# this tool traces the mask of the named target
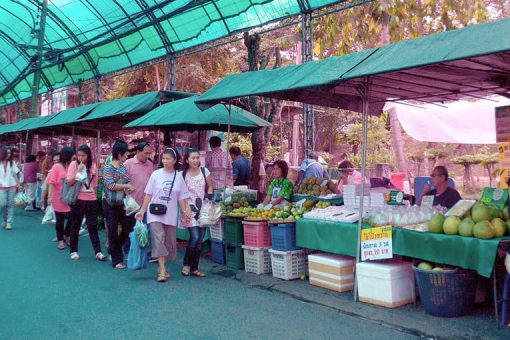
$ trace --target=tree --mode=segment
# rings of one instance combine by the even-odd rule
[[[463,185],[465,192],[469,193],[473,193],[475,189],[475,186],[472,173],[472,166],[481,163],[483,159],[483,157],[479,155],[462,155],[451,160],[455,164],[463,165],[464,169]]]
[[[494,169],[494,166],[499,163],[499,160],[498,153],[494,153],[496,154],[485,155],[481,155],[481,163],[479,163],[484,167],[488,174],[489,178],[489,186],[492,187],[493,178],[497,170]]]

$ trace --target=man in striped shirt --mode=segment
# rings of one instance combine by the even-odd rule
[[[221,149],[221,140],[218,136],[214,136],[210,138],[209,142],[211,150],[206,153],[205,162],[205,167],[210,171],[214,190],[225,188],[228,181],[232,177],[227,154]]]

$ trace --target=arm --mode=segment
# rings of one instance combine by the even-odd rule
[[[298,176],[295,184],[296,189],[300,185],[303,179],[305,172],[306,171],[301,170],[298,172]]]
[[[52,204],[53,192],[53,185],[49,184],[48,185],[48,205],[51,205]]]
[[[209,174],[206,178],[207,186],[208,190],[207,194],[212,195],[214,190],[213,187],[212,179],[210,175]]]
[[[147,211],[149,204],[152,199],[152,195],[146,194],[145,195],[144,200],[142,206],[139,211],[135,216],[135,219],[140,221],[144,219],[143,218],[145,214]]]
[[[275,205],[276,205],[280,204],[284,199],[284,198],[280,196],[280,197],[277,198],[270,203],[274,206]]]
[[[267,205],[270,201],[270,197],[271,196],[267,195],[262,203],[265,205]]]
[[[430,193],[431,189],[431,186],[428,182],[424,187],[424,188],[420,196],[417,200],[417,204],[420,205],[421,205],[423,197]]]
[[[114,180],[113,176],[112,167],[110,166],[105,166],[103,169],[103,182],[105,186],[108,190],[115,191],[133,191],[134,187],[129,183],[125,184],[115,183]],[[129,177],[127,177],[127,181],[129,182]]]

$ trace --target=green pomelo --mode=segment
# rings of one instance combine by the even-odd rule
[[[505,206],[503,210],[503,219],[505,220],[509,220],[509,207],[507,206]]]
[[[441,271],[444,269],[441,267],[437,267],[433,268],[433,271]]]
[[[506,225],[508,230],[509,235],[510,233],[510,219],[506,221]]]
[[[472,237],[473,235],[473,228],[475,224],[475,222],[469,217],[465,217],[461,222],[459,226],[459,234],[466,237]]]
[[[501,237],[505,235],[506,231],[506,225],[504,221],[500,218],[494,218],[491,222],[495,229],[496,233],[496,237]]]
[[[483,221],[479,222],[474,225],[473,232],[474,236],[480,239],[491,239],[495,237],[496,233],[496,231],[493,225],[488,221]]]
[[[476,205],[472,210],[472,220],[476,222],[487,221],[491,220],[491,216],[490,211],[488,207],[484,205]]]
[[[432,218],[428,223],[428,226],[429,232],[436,233],[442,233],[443,229],[443,226],[445,219],[444,215],[437,213]]]
[[[419,269],[426,270],[432,270],[433,268],[433,267],[430,263],[426,262],[421,262],[418,266]]]
[[[490,213],[492,218],[502,218],[502,214],[501,210],[497,207],[495,206],[491,206],[490,208],[489,206]]]
[[[459,230],[459,226],[461,222],[460,218],[456,216],[448,216],[445,220],[443,224],[443,231],[445,234],[454,235],[458,234]]]

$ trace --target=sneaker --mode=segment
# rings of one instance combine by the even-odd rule
[[[151,257],[149,261],[151,263],[157,263],[158,262],[158,258]]]
[[[7,230],[12,230],[12,224],[10,223],[6,223],[5,228]]]
[[[52,239],[52,242],[57,242],[58,241],[57,237],[56,237]]]
[[[71,255],[70,256],[71,260],[79,260],[80,258],[77,252],[73,252],[69,254]]]
[[[95,257],[96,257],[96,260],[101,261],[106,261],[107,257],[103,254],[100,252],[98,252]]]
[[[125,269],[126,267],[127,266],[123,263],[119,263],[113,268],[120,269]]]
[[[87,234],[88,232],[88,230],[86,229],[82,229],[84,228],[80,229],[79,234],[79,236],[82,236]]]
[[[37,209],[35,209],[30,205],[26,207],[25,210],[26,211],[37,211]]]

